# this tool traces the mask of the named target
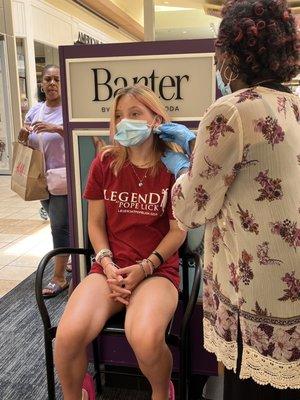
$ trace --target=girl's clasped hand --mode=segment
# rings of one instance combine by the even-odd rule
[[[130,296],[132,292],[145,277],[143,270],[139,264],[136,264],[120,269],[119,269],[112,265],[109,266],[110,270],[108,271],[106,266],[105,270],[107,278],[107,282],[112,292],[109,297],[126,305],[128,305],[130,300]]]

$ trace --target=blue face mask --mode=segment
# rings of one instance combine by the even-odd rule
[[[227,95],[232,93],[232,91],[228,82],[226,86],[223,80],[219,68],[216,72],[217,85],[223,96]]]
[[[143,120],[133,120],[123,118],[116,126],[117,131],[114,137],[115,140],[123,146],[127,147],[136,146],[142,144],[150,135],[152,131],[152,128],[148,126],[147,121]]]

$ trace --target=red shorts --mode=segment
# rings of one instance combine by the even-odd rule
[[[179,285],[180,281],[179,274],[179,267],[176,266],[172,267],[167,265],[167,266],[162,265],[154,272],[152,276],[158,276],[163,277],[169,280],[173,283],[177,290],[179,290]],[[102,266],[96,262],[94,262],[91,267],[90,274],[94,273],[98,273],[104,275],[105,275]]]

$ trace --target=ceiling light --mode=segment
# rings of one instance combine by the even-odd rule
[[[174,11],[187,11],[194,10],[193,8],[179,7],[168,5],[164,5],[158,6],[160,5],[155,5],[155,12],[165,12],[165,11],[169,12]]]

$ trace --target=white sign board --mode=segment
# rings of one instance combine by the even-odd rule
[[[119,89],[138,83],[148,86],[156,93],[164,104],[172,120],[200,120],[207,109],[215,99],[215,73],[213,53],[188,54],[107,57],[102,57],[83,59],[66,59],[66,74],[67,78],[69,122],[86,122],[109,121],[111,107],[113,100]]]

